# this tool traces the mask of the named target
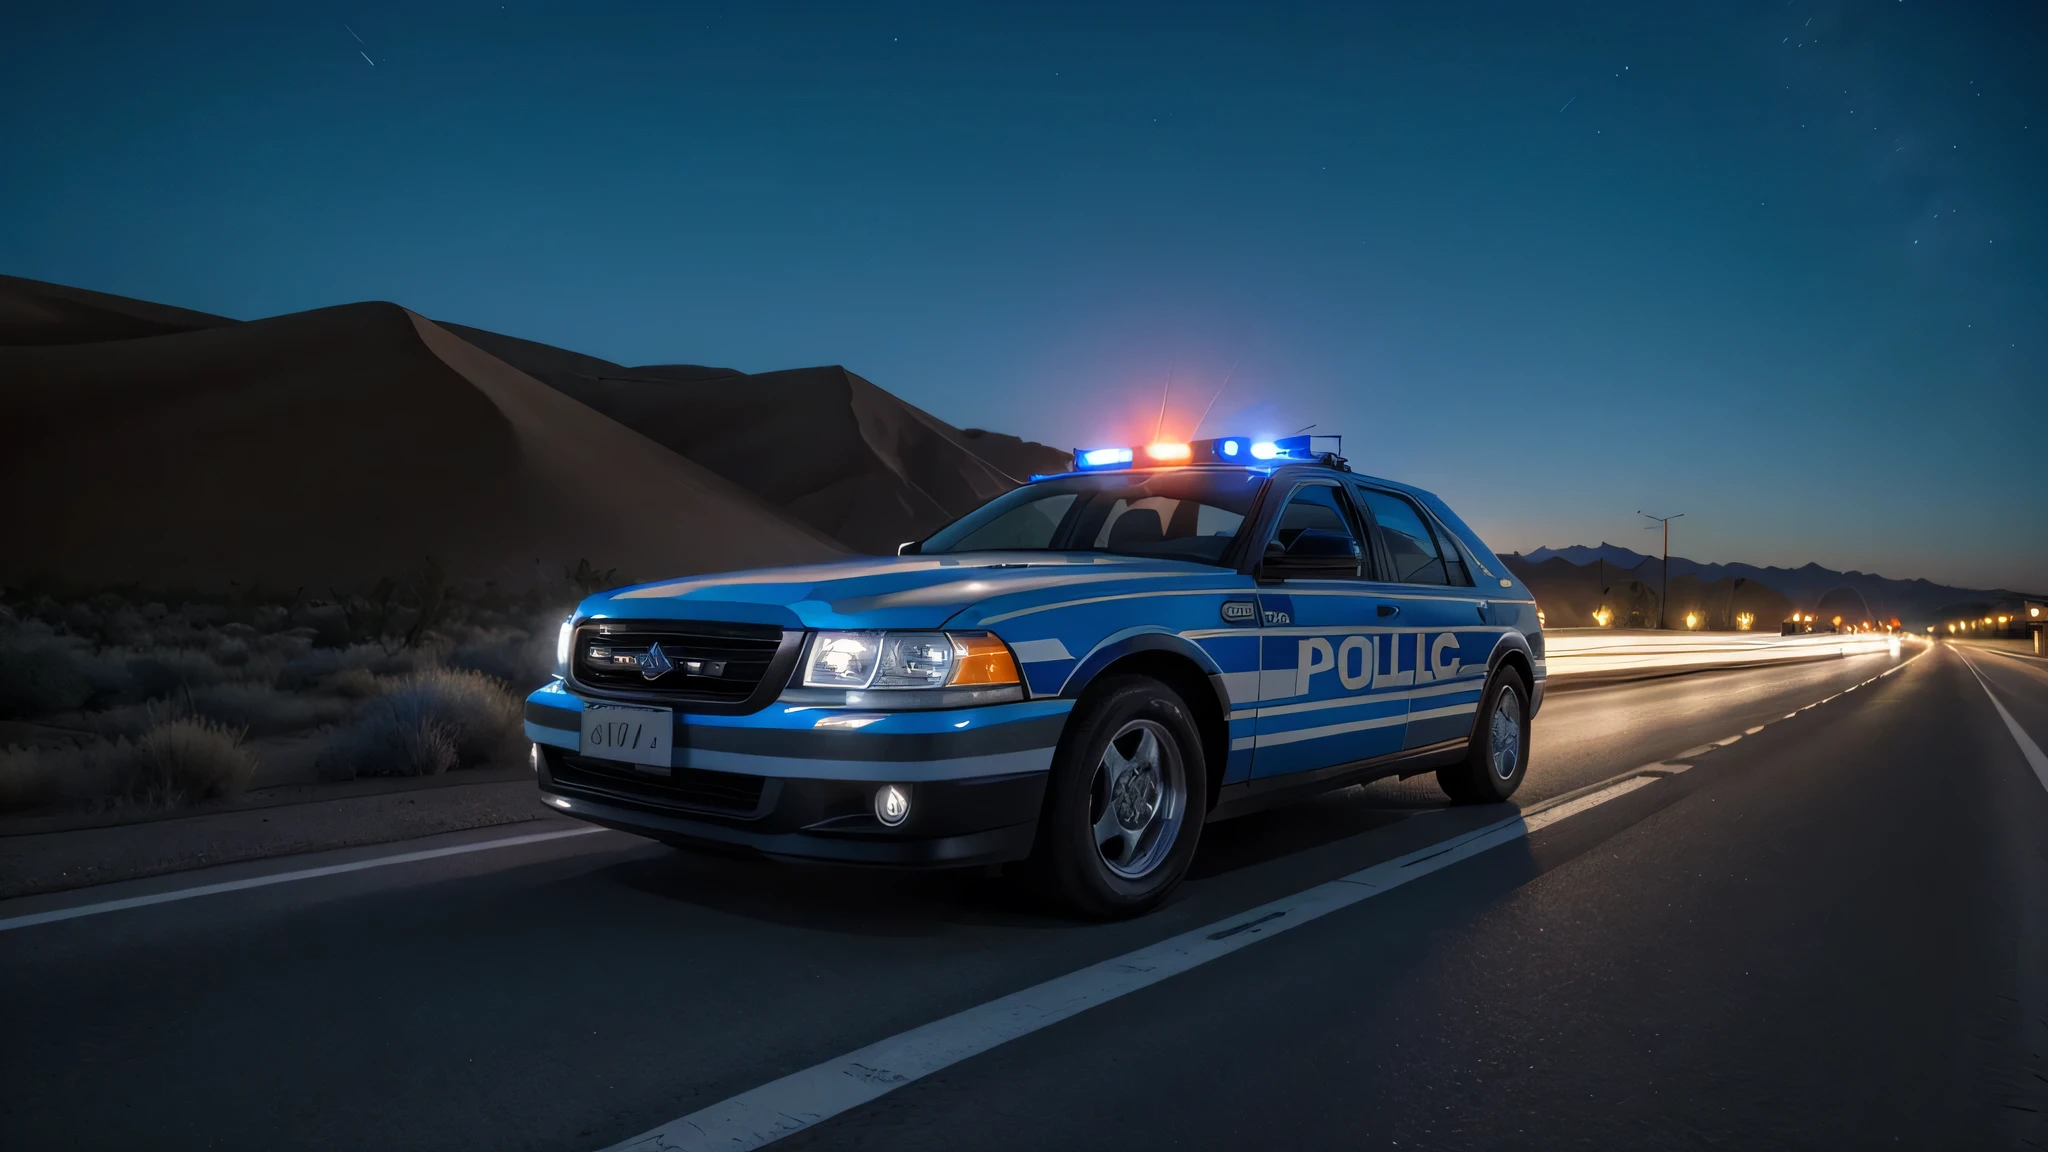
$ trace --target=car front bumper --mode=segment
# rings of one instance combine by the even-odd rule
[[[1053,753],[1072,701],[1046,700],[930,712],[865,713],[774,705],[747,716],[703,716],[677,712],[669,766],[636,765],[586,756],[579,751],[581,700],[557,683],[528,698],[525,730],[540,751],[535,763],[544,800],[570,816],[669,842],[797,860],[900,867],[957,867],[1023,859],[1031,849]],[[873,813],[876,790],[891,783],[910,792],[910,812],[900,826],[884,826]],[[851,716],[861,727],[843,726]]]

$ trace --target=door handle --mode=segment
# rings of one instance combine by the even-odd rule
[[[1377,614],[1381,617],[1391,617],[1397,615],[1400,611],[1399,607],[1391,604],[1382,603],[1377,606]]]

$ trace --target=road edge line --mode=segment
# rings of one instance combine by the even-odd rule
[[[289,871],[162,892],[77,905],[0,919],[0,931],[8,931],[101,914],[225,893],[432,859],[548,841],[606,831],[601,827],[590,826],[514,836],[433,849],[418,850],[331,865]]]
[[[1966,655],[1961,659],[1977,680],[2018,746],[2020,751],[2044,789],[2048,789],[2048,757],[1997,698],[1986,679],[1974,666]]]

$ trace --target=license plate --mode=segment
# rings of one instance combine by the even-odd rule
[[[581,714],[580,751],[585,755],[606,759],[670,768],[673,715],[670,709],[616,705],[585,706]]]

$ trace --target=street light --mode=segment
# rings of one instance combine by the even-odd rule
[[[1668,570],[1670,521],[1682,517],[1684,513],[1677,514],[1667,517],[1656,517],[1638,509],[1638,514],[1659,522],[1663,530],[1662,592],[1660,596],[1659,615],[1659,630],[1664,629],[1666,625],[1665,607],[1668,600],[1669,574]],[[1654,530],[1649,526],[1644,526],[1646,530]]]

